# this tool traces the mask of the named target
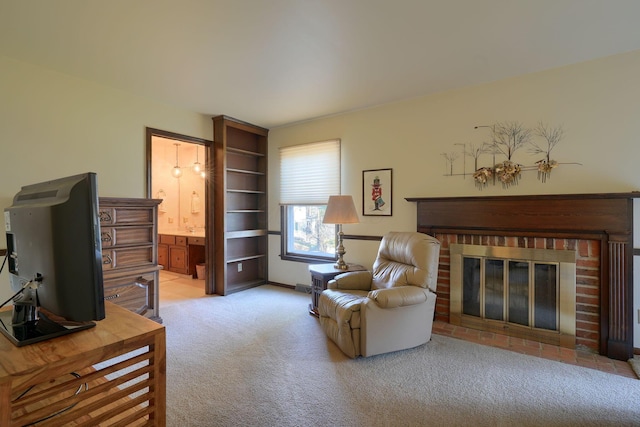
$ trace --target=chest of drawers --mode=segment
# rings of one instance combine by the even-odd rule
[[[112,198],[104,197],[99,199],[99,214],[101,229],[104,289],[105,299],[161,323],[158,307],[159,300],[158,289],[158,262],[157,239],[157,206],[162,200],[130,198]]]

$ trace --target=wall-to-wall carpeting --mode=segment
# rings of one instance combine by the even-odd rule
[[[351,360],[323,335],[316,318],[306,314],[310,295],[272,286],[263,286],[224,297],[213,296],[166,304],[161,311],[167,333],[167,426],[552,426],[623,426],[640,425],[640,381],[436,335],[427,344],[414,349],[362,359]]]

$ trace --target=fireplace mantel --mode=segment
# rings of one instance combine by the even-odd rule
[[[406,198],[407,202],[417,202],[417,231],[429,234],[438,233],[530,237],[592,239],[601,241],[600,304],[600,336],[599,353],[615,359],[626,360],[633,356],[633,273],[631,268],[633,259],[633,198],[640,198],[640,192],[625,193],[610,193],[514,196]]]

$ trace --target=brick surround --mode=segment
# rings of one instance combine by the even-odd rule
[[[515,237],[436,233],[435,236],[441,243],[437,292],[436,320],[449,323],[450,282],[450,258],[449,245],[454,243],[490,246],[566,250],[576,250],[576,344],[598,351],[600,315],[600,264],[601,242],[597,240],[588,240],[557,238]]]

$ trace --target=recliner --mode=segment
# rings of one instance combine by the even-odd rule
[[[438,240],[425,234],[416,232],[389,232],[382,239],[372,271],[359,271],[340,274],[328,283],[328,288],[321,293],[318,304],[319,320],[322,328],[327,335],[348,357],[368,356],[415,347],[430,341],[435,309],[437,280],[440,245]]]

